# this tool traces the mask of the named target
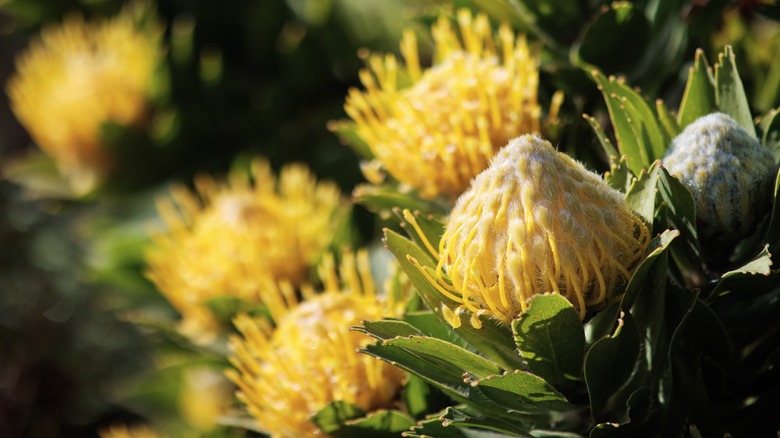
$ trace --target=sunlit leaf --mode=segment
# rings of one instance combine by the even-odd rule
[[[585,349],[585,339],[581,321],[578,312],[566,298],[556,294],[536,295],[531,301],[529,308],[517,319],[512,324],[515,341],[522,357],[526,360],[530,371],[555,386],[567,384],[580,379]]]
[[[712,75],[712,72],[706,60],[703,50],[697,49],[695,57],[694,66],[690,69],[686,86],[677,116],[678,123],[681,130],[698,118],[714,111],[716,107],[715,81]]]
[[[719,111],[729,115],[744,129],[754,137],[756,137],[756,132],[746,95],[736,65],[735,56],[731,46],[726,46],[723,53],[718,54],[718,62],[715,66],[716,100]]]

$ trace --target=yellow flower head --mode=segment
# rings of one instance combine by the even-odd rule
[[[526,135],[513,140],[492,159],[490,167],[476,177],[471,186],[458,200],[452,211],[440,244],[436,286],[461,305],[454,311],[444,306],[442,310],[453,326],[460,326],[460,312],[467,310],[474,315],[489,315],[507,323],[527,309],[528,298],[547,292],[562,294],[585,316],[587,310],[615,299],[644,255],[649,242],[648,228],[632,213],[620,192],[611,188],[599,177],[568,156],[555,150],[550,143],[537,136]]]
[[[263,429],[273,437],[295,437],[324,435],[309,418],[333,401],[345,401],[355,405],[367,412],[391,405],[403,379],[403,374],[396,367],[356,351],[372,342],[371,338],[359,333],[348,331],[348,327],[366,320],[375,320],[392,313],[393,302],[379,299],[375,294],[366,251],[360,251],[356,260],[349,252],[345,256],[339,273],[343,284],[339,285],[332,257],[326,256],[321,271],[326,291],[310,297],[299,305],[294,295],[280,290],[274,303],[268,307],[278,325],[273,330],[265,319],[253,319],[243,314],[235,319],[235,323],[242,336],[233,338],[230,343],[234,356],[229,359],[236,369],[227,371],[228,376],[239,388],[238,396]]]
[[[17,73],[8,83],[8,93],[13,111],[41,149],[54,159],[62,173],[68,177],[75,191],[82,193],[88,192],[107,175],[113,163],[100,138],[100,126],[106,121],[128,126],[142,122],[147,110],[148,92],[161,52],[157,28],[145,32],[138,27],[135,21],[134,9],[130,8],[113,19],[86,24],[80,16],[70,16],[60,25],[45,28],[42,33],[16,61]]]
[[[486,167],[491,157],[510,139],[522,134],[539,132],[540,107],[537,102],[539,60],[529,49],[524,36],[516,36],[505,23],[494,37],[487,17],[483,13],[473,17],[468,10],[460,10],[457,15],[460,37],[456,33],[449,20],[443,17],[431,28],[435,46],[435,61],[431,68],[421,72],[414,32],[406,30],[400,47],[407,68],[400,68],[395,57],[374,55],[369,58],[370,71],[365,69],[359,74],[366,91],[350,90],[345,106],[346,112],[357,125],[357,133],[369,146],[384,168],[399,181],[417,189],[423,197],[432,198],[441,195],[456,197],[466,189],[471,179]],[[406,81],[412,82],[407,86],[401,86]]]
[[[195,177],[196,194],[180,186],[173,190],[171,199],[160,200],[158,208],[169,229],[167,234],[153,236],[154,244],[147,255],[148,268],[147,275],[183,317],[182,331],[191,335],[212,333],[216,322],[204,303],[215,297],[236,297],[247,301],[264,302],[262,292],[271,283],[283,280],[297,285],[303,282],[323,251],[332,240],[334,232],[344,221],[348,213],[336,185],[328,182],[318,182],[304,165],[292,164],[282,168],[278,181],[265,160],[254,160],[249,173],[242,171],[231,173],[228,182],[218,182],[207,176]]]

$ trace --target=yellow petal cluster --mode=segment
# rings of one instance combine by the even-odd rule
[[[331,243],[334,233],[344,222],[348,213],[337,186],[329,182],[318,182],[304,165],[290,164],[282,168],[278,180],[265,160],[254,160],[249,171],[234,171],[225,182],[202,175],[195,178],[196,193],[182,187],[173,188],[171,199],[160,199],[158,209],[168,228],[167,233],[153,235],[154,244],[147,253],[148,277],[183,316],[181,331],[195,337],[212,333],[215,327],[215,320],[204,303],[215,297],[234,297],[253,302],[264,302],[263,291],[275,282],[283,280],[295,284],[301,284],[326,247]]]
[[[411,30],[405,31],[401,46],[405,67],[392,55],[373,55],[368,60],[369,68],[359,74],[365,90],[351,89],[346,100],[345,111],[356,124],[358,134],[369,146],[376,158],[395,179],[418,190],[423,197],[432,198],[438,196],[457,197],[467,188],[471,179],[486,167],[491,157],[510,139],[522,134],[539,132],[540,107],[537,101],[539,59],[531,51],[523,35],[515,35],[507,24],[502,24],[494,37],[489,21],[483,13],[475,17],[467,10],[460,10],[457,15],[458,34],[448,19],[442,17],[431,27],[436,50],[434,64],[429,69],[421,70],[415,35]]]
[[[631,211],[621,193],[611,188],[599,177],[568,156],[555,150],[550,143],[537,136],[526,135],[513,140],[492,159],[490,167],[476,177],[471,186],[458,200],[450,216],[440,243],[437,279],[430,278],[440,290],[459,304],[456,309],[442,308],[444,314],[453,326],[460,326],[460,313],[467,309],[473,315],[488,315],[507,323],[526,310],[528,299],[537,294],[556,293],[566,297],[584,317],[588,309],[596,308],[618,298],[634,269],[644,256],[650,239],[648,229]]]
[[[235,323],[242,336],[231,339],[232,356],[230,360],[236,369],[227,371],[228,376],[239,387],[238,398],[247,405],[250,413],[257,421],[260,427],[273,437],[325,436],[309,418],[333,401],[349,402],[368,412],[391,405],[403,379],[403,373],[391,365],[356,351],[372,342],[372,338],[348,330],[349,326],[360,324],[364,320],[377,320],[392,313],[393,303],[376,297],[366,251],[359,251],[356,258],[350,253],[345,253],[338,277],[332,257],[326,256],[320,270],[325,291],[317,296],[304,289],[305,302],[299,303],[294,292],[281,287],[276,290],[276,298],[268,307],[278,325],[274,329],[264,320],[242,315],[236,318]]]
[[[13,111],[41,149],[55,160],[61,172],[69,178],[74,190],[80,193],[88,192],[109,172],[113,163],[100,138],[100,127],[106,121],[128,126],[141,123],[146,115],[150,84],[161,54],[159,29],[140,29],[135,22],[137,8],[129,8],[111,20],[87,23],[79,16],[70,16],[60,25],[45,28],[42,33],[16,61],[17,74],[8,81],[8,93]]]

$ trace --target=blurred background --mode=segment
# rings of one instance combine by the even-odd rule
[[[545,111],[555,90],[566,93],[559,128],[550,131],[551,141],[603,172],[607,163],[581,113],[586,112],[607,121],[599,92],[581,68],[594,65],[611,74],[624,74],[651,98],[663,98],[674,107],[679,102],[690,62],[697,46],[712,54],[725,44],[734,44],[746,88],[758,112],[778,106],[780,67],[777,6],[754,1],[713,1],[636,2],[639,16],[621,21],[609,20],[601,1],[523,2],[527,7],[505,9],[516,0],[435,1],[415,0],[239,0],[232,2],[159,0],[144,6],[161,27],[162,55],[153,87],[152,108],[141,129],[105,124],[99,135],[122,159],[122,166],[98,195],[76,196],[64,189],[50,160],[41,156],[30,136],[11,111],[7,93],[0,93],[0,392],[0,437],[94,436],[107,425],[150,421],[170,436],[243,436],[245,432],[201,420],[216,415],[209,402],[228,404],[231,391],[218,376],[227,364],[221,351],[195,351],[166,321],[176,320],[176,312],[142,275],[144,250],[150,228],[158,227],[154,200],[173,182],[190,183],[197,172],[219,174],[257,154],[268,158],[275,169],[288,162],[305,162],[320,178],[336,181],[345,194],[362,180],[358,156],[327,129],[328,121],[344,119],[343,102],[349,88],[357,85],[366,52],[397,52],[402,30],[411,26],[423,35],[435,15],[462,6],[485,10],[499,20],[506,19],[543,47],[540,100]],[[117,15],[128,2],[107,0],[0,0],[0,83],[6,84],[16,70],[14,60],[45,27],[76,13],[91,21]],[[381,220],[357,206],[354,244],[376,241]],[[423,65],[430,54],[423,37]],[[609,44],[595,44],[609,34]]]

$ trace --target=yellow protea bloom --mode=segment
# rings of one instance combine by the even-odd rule
[[[489,167],[474,180],[470,188],[460,197],[451,213],[438,250],[439,259],[436,279],[426,274],[441,292],[459,304],[455,310],[445,306],[441,310],[450,323],[456,327],[461,324],[460,315],[465,310],[472,312],[472,325],[479,326],[479,319],[473,316],[488,315],[507,323],[526,310],[529,297],[544,293],[557,293],[566,297],[584,317],[588,309],[597,308],[619,297],[633,270],[644,257],[650,239],[648,228],[631,211],[621,193],[611,188],[599,177],[568,156],[555,150],[550,143],[537,136],[526,135],[513,140],[493,158]]]
[[[145,120],[150,85],[161,54],[159,29],[148,27],[140,30],[135,21],[136,9],[130,8],[112,19],[88,24],[79,16],[69,16],[61,25],[46,27],[42,33],[16,61],[17,74],[8,81],[8,93],[13,111],[41,149],[55,160],[61,172],[66,176],[77,193],[88,192],[107,175],[113,165],[112,159],[100,139],[100,127],[106,121],[128,126],[138,124]]]
[[[310,290],[304,290],[305,302],[298,303],[294,293],[277,288],[277,299],[268,307],[278,325],[273,330],[266,319],[254,319],[243,314],[235,319],[235,324],[242,336],[230,340],[234,356],[229,359],[236,369],[227,371],[228,376],[239,388],[238,396],[262,429],[273,437],[325,436],[309,418],[333,401],[349,402],[368,412],[391,405],[404,378],[403,373],[392,365],[356,351],[374,341],[365,335],[347,330],[349,326],[360,324],[364,320],[376,320],[394,313],[395,303],[386,297],[377,297],[366,252],[359,251],[356,258],[350,253],[346,253],[340,268],[340,284],[332,257],[326,256],[320,270],[325,292],[314,296]]]
[[[290,164],[282,168],[278,180],[265,160],[254,160],[248,172],[242,170],[231,173],[227,182],[219,182],[208,176],[202,175],[195,178],[196,194],[183,187],[173,188],[171,199],[160,199],[158,209],[168,228],[168,233],[153,235],[154,244],[147,254],[147,275],[183,317],[181,329],[184,333],[195,336],[213,333],[216,322],[204,303],[215,297],[235,297],[252,302],[264,302],[263,291],[276,281],[284,280],[296,285],[303,282],[323,251],[332,241],[335,232],[346,220],[348,210],[336,185],[329,182],[318,182],[304,165]]]
[[[161,438],[158,434],[148,427],[144,425],[131,426],[129,427],[125,425],[113,425],[109,427],[101,430],[97,434],[102,438]]]
[[[474,16],[467,10],[460,10],[457,15],[460,38],[447,18],[441,17],[431,29],[436,50],[433,67],[423,71],[420,66],[415,35],[410,29],[405,32],[400,46],[406,67],[400,67],[394,55],[368,57],[369,69],[359,72],[365,91],[351,89],[346,100],[345,111],[356,124],[358,134],[369,146],[376,158],[395,179],[418,190],[423,197],[432,198],[441,195],[455,198],[466,189],[471,179],[486,167],[491,157],[510,139],[522,134],[539,132],[541,110],[537,100],[539,58],[530,50],[524,35],[515,35],[506,24],[501,25],[495,37],[485,14]]]

